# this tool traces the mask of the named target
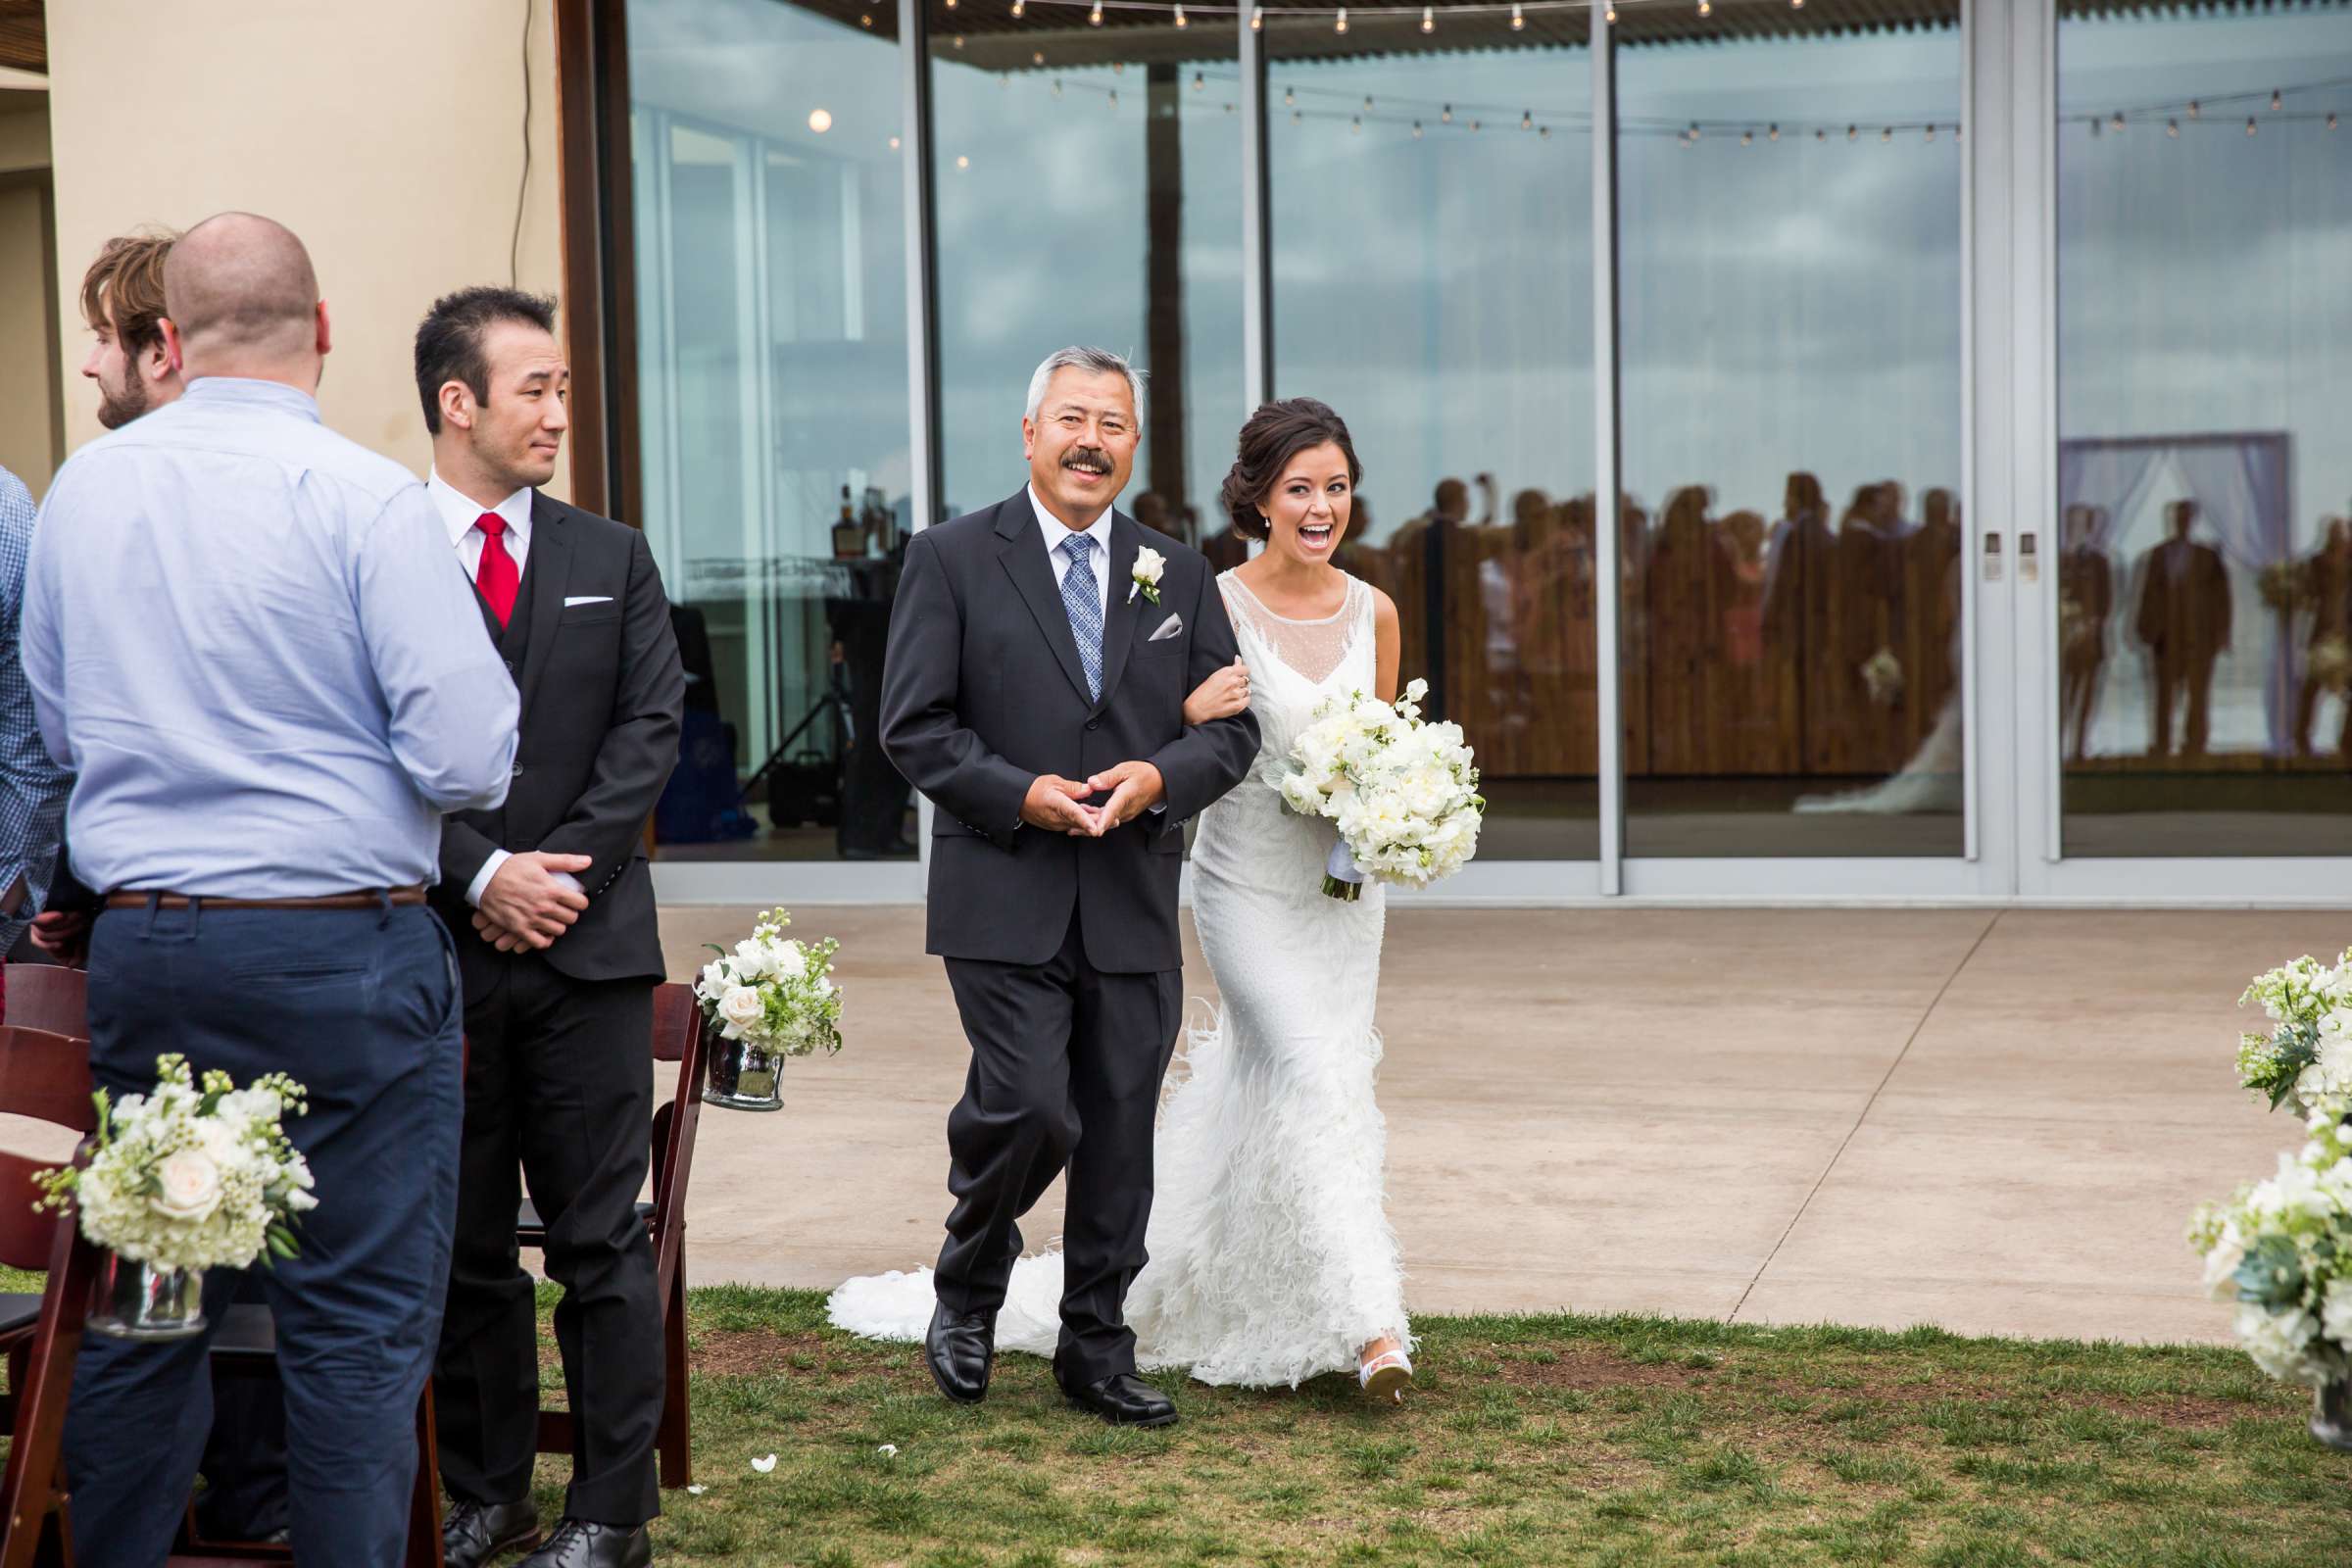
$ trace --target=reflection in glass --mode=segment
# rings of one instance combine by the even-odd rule
[[[910,515],[900,95],[890,12],[871,29],[780,0],[631,0],[628,16],[643,523],[669,591],[690,684],[681,760],[655,824],[664,857],[911,858],[908,791],[874,744],[883,635]]]
[[[1637,856],[1958,856],[1964,849],[1961,668],[1961,48],[1957,3],[1893,32],[1858,4],[1734,1],[1694,26],[1684,12],[1627,7],[1619,24],[1619,270],[1624,473],[1623,572],[1628,855]]]
[[[1596,854],[1591,62],[1584,12],[1530,13],[1518,29],[1499,12],[1454,16],[1439,5],[1425,33],[1419,15],[1365,15],[1342,37],[1327,20],[1265,18],[1276,394],[1323,398],[1347,418],[1365,471],[1341,564],[1392,595],[1403,624],[1402,678],[1426,677],[1432,712],[1461,722],[1478,753],[1489,808],[1481,855],[1490,859],[1591,858]]]
[[[1020,426],[1030,375],[1047,354],[1075,342],[1121,352],[1148,374],[1143,439],[1122,508],[1148,525],[1199,544],[1241,424],[1241,139],[1234,27],[1204,18],[1179,29],[1168,13],[1106,10],[1095,25],[1086,11],[1065,5],[1028,7],[1024,15],[933,0],[930,22],[940,425],[940,517],[996,505],[1026,483]]]
[[[2352,134],[2336,127],[2352,110],[2352,9],[2340,3],[2275,12],[2218,12],[2164,6],[2120,13],[2064,3],[2058,32],[2059,674],[2066,855],[2340,855],[2352,853],[2352,448],[2343,414],[2352,397],[2352,330],[2343,255],[2352,224]]]

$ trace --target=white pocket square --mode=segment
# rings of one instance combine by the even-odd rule
[[[570,596],[564,601],[564,608],[572,608],[582,606],[609,603],[612,602],[612,596]]]
[[[1152,635],[1147,641],[1155,642],[1168,639],[1179,635],[1183,629],[1184,624],[1180,613],[1171,613],[1167,618]]]

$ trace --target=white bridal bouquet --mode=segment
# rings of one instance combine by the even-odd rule
[[[1327,865],[1322,891],[1342,900],[1357,899],[1365,876],[1399,885],[1425,886],[1457,871],[1475,853],[1484,808],[1474,757],[1457,723],[1422,721],[1418,704],[1429,688],[1416,678],[1394,705],[1358,692],[1326,700],[1294,743],[1279,777],[1271,780],[1292,811],[1334,821],[1341,835]]]
[[[830,977],[839,943],[831,938],[807,944],[783,935],[791,916],[781,908],[760,911],[752,935],[729,950],[710,945],[719,956],[705,966],[694,988],[703,1012],[727,1042],[743,1042],[774,1055],[803,1056],[820,1049],[830,1054],[841,1050],[841,993]]]
[[[305,1111],[306,1089],[283,1073],[269,1073],[241,1091],[224,1072],[209,1071],[197,1082],[183,1055],[160,1055],[156,1090],[112,1103],[103,1089],[94,1097],[98,1112],[93,1153],[85,1167],[44,1170],[37,1178],[47,1194],[36,1206],[62,1209],[70,1198],[78,1205],[81,1230],[93,1244],[160,1271],[200,1271],[216,1267],[240,1268],[298,1253],[293,1227],[301,1213],[317,1206],[312,1173],[281,1128],[281,1117]]]

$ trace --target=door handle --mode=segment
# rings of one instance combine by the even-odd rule
[[[2033,583],[2038,581],[2038,559],[2036,549],[2036,535],[2032,532],[2023,532],[2019,537],[2018,568],[2019,580],[2023,583]]]
[[[2002,539],[1999,531],[1987,531],[1984,537],[1982,556],[1983,562],[1982,574],[1984,582],[1996,583],[2003,580]]]

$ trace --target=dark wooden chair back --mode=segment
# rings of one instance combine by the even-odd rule
[[[679,1064],[673,1097],[657,1108],[651,1127],[652,1200],[639,1206],[652,1234],[661,1295],[666,1383],[664,1406],[656,1438],[662,1486],[674,1490],[691,1483],[689,1378],[687,1361],[684,1247],[686,1199],[708,1063],[702,1015],[690,985],[669,982],[655,988],[651,1051],[654,1060]],[[537,1444],[541,1453],[572,1452],[571,1416],[567,1410],[541,1409]],[[518,1222],[518,1239],[524,1246],[544,1246],[545,1230],[536,1212],[526,1204]]]
[[[86,1018],[86,971],[55,964],[10,963],[5,966],[5,1023],[52,1032],[77,1039],[87,1039],[89,1034]]]
[[[63,1213],[34,1212],[34,1171],[59,1162],[0,1152],[0,1262],[22,1269],[46,1269],[47,1277],[37,1303],[0,1297],[0,1344],[8,1355],[10,1446],[5,1472],[0,1474],[0,1568],[29,1568],[37,1562],[70,1562],[70,1520],[60,1466],[67,1403],[96,1270],[97,1254],[79,1236],[77,1217],[70,1205]],[[86,1041],[27,1028],[0,1026],[0,1112],[26,1116],[85,1135],[95,1127]]]

